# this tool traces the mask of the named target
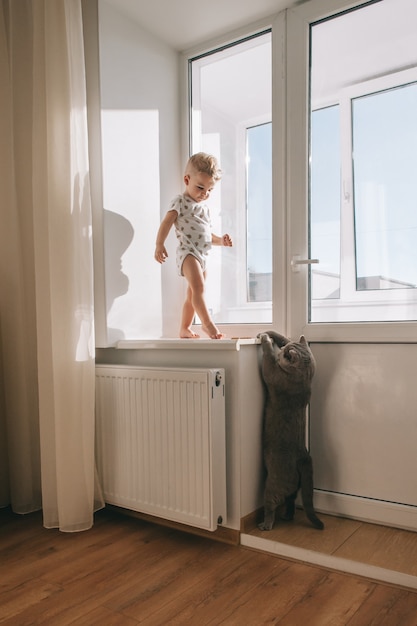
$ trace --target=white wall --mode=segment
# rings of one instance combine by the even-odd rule
[[[102,347],[114,345],[117,340],[161,336],[165,316],[165,327],[175,330],[182,299],[180,279],[167,278],[165,266],[162,271],[153,258],[156,233],[162,216],[168,208],[170,199],[181,190],[179,86],[179,55],[163,42],[159,41],[105,0],[99,0],[99,52],[100,74],[103,205],[104,281],[96,305],[106,307],[104,331],[97,330],[96,345]],[[161,280],[167,281],[165,302],[162,301]]]

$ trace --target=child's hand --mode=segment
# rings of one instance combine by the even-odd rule
[[[224,234],[222,237],[222,245],[227,247],[231,247],[233,246],[233,242],[232,239],[229,234]]]
[[[158,245],[157,243],[156,247],[154,257],[156,261],[162,264],[167,259],[168,255],[167,251],[164,245]]]

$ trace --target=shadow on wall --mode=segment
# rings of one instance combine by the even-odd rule
[[[110,314],[114,301],[119,297],[127,293],[129,289],[129,278],[122,270],[122,259],[123,255],[129,247],[133,239],[134,230],[131,224],[126,218],[119,214],[105,209],[104,212],[104,233],[105,255],[106,295],[106,303],[107,319],[109,324],[110,318]],[[108,326],[108,342],[112,344],[125,338],[124,332],[120,328]],[[112,318],[112,322],[116,321]]]

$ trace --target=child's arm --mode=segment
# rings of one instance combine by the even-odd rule
[[[232,247],[233,245],[232,239],[229,234],[226,234],[222,236],[221,237],[214,234],[212,234],[212,244],[215,245],[221,246]]]
[[[168,256],[168,254],[164,244],[172,226],[177,218],[178,214],[175,210],[171,210],[167,212],[167,213],[161,223],[158,231],[156,241],[156,245],[154,257],[157,262],[162,263],[165,261]]]

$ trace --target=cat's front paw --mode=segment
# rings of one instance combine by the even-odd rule
[[[258,340],[259,338],[262,344],[268,343],[271,344],[272,342],[268,334],[266,333],[259,333],[257,336]]]

